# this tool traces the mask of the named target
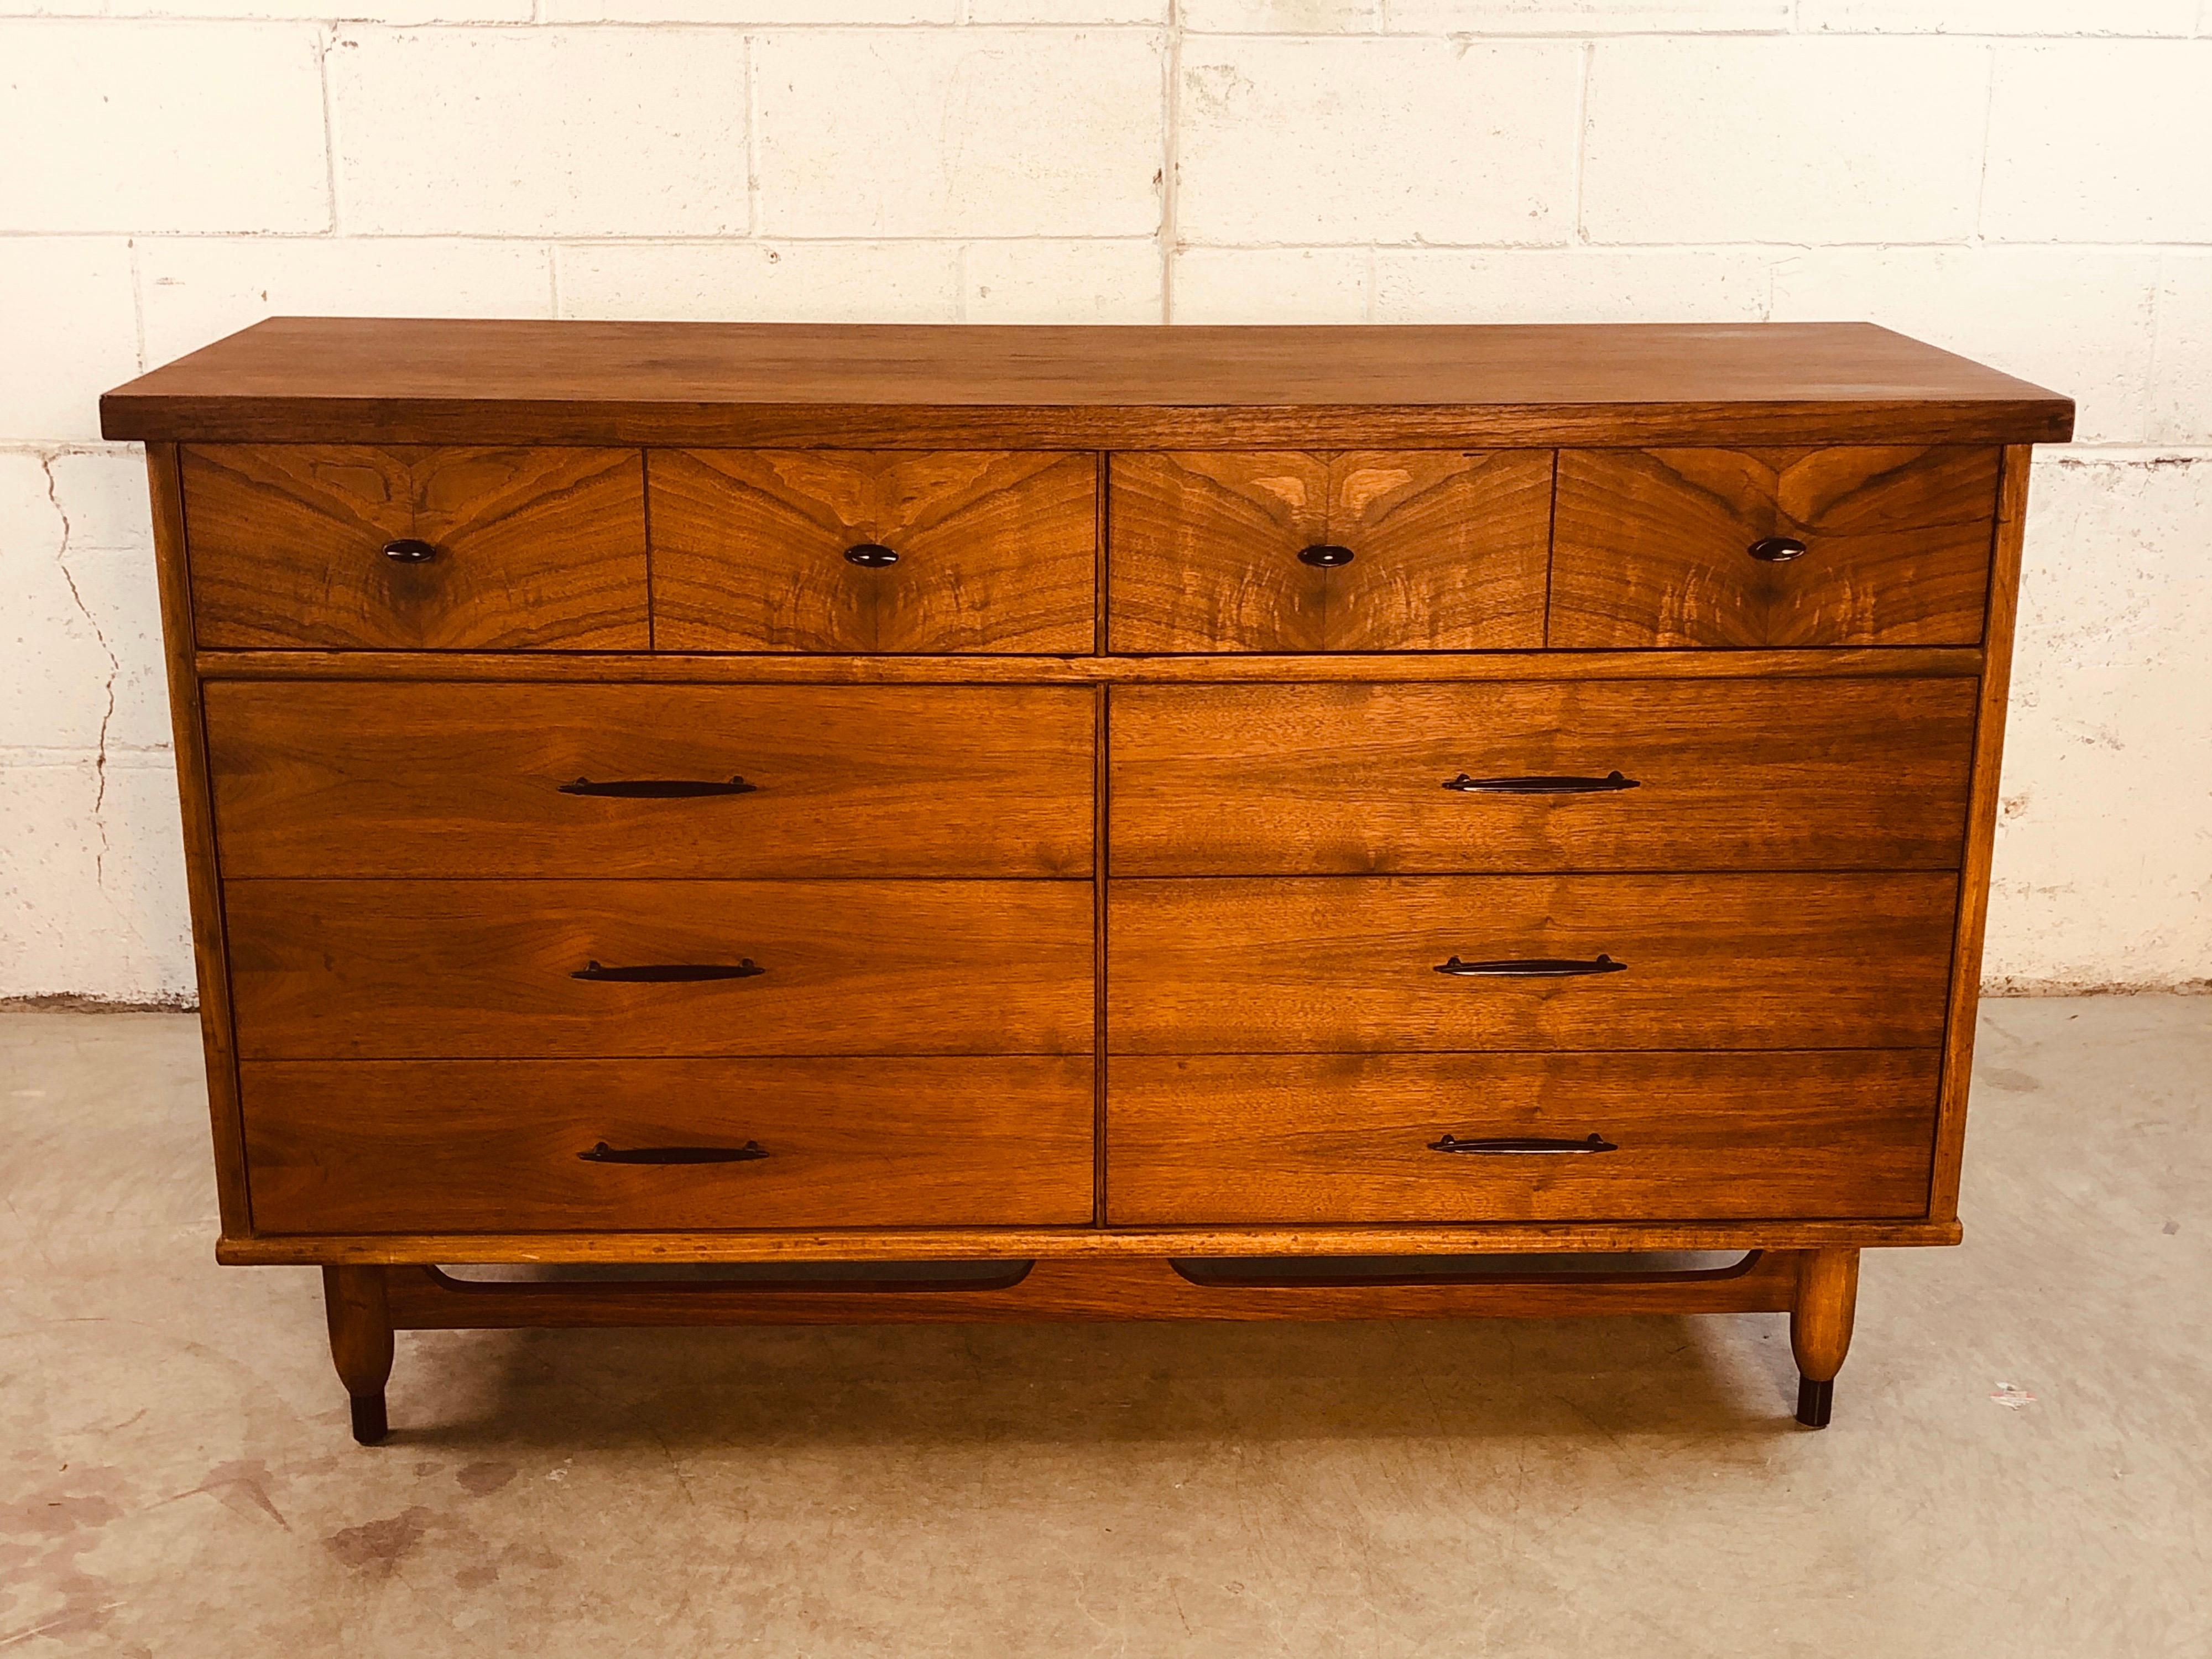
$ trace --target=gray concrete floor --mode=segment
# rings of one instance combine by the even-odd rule
[[[181,1016],[1,1016],[0,1653],[186,1656],[1048,1655],[1388,1655],[2191,1656],[2212,1654],[2212,998],[2000,1002],[1987,1008],[1959,1250],[1871,1253],[1832,1429],[1796,1429],[1785,1320],[1778,1316],[1514,1323],[940,1328],[402,1335],[386,1447],[356,1449],[326,1355],[312,1269],[217,1269],[195,1026]]]

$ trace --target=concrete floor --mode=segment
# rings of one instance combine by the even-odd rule
[[[326,1354],[313,1270],[218,1268],[195,1027],[188,1017],[52,1014],[0,1016],[7,1137],[0,1166],[0,1652],[258,1659],[258,1656],[992,1655],[1844,1655],[1870,1658],[2212,1655],[2212,998],[2001,1002],[1987,1009],[1960,1249],[1871,1254],[1832,1429],[1796,1429],[1785,1319],[1778,1316],[1516,1323],[972,1328],[403,1334],[386,1447],[356,1449]]]

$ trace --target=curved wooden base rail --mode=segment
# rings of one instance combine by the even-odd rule
[[[397,1330],[957,1322],[1105,1322],[1147,1320],[1327,1321],[1788,1312],[1802,1373],[1798,1420],[1824,1427],[1849,1335],[1856,1283],[1856,1250],[1751,1251],[1737,1262],[1711,1269],[1611,1273],[1324,1277],[1244,1270],[1231,1261],[1155,1259],[1008,1261],[1000,1274],[939,1279],[501,1281],[459,1279],[432,1265],[324,1268],[333,1356],[349,1396],[356,1439],[374,1444],[386,1435],[385,1390]],[[1805,1401],[1819,1401],[1817,1421]]]

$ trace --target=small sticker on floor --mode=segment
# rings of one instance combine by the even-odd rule
[[[2036,1402],[2037,1397],[2031,1392],[2009,1382],[2000,1382],[1989,1396],[1991,1401],[2008,1408],[2017,1410]]]

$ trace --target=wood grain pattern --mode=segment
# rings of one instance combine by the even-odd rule
[[[1550,1219],[1674,1220],[1917,1216],[1925,1202],[1939,1053],[1935,1049],[1872,1052],[1121,1056],[1112,1061],[1108,1119],[1116,1224],[1300,1224]],[[1480,1155],[1432,1151],[1441,1138],[1543,1137],[1579,1141],[1595,1133],[1616,1150],[1585,1154]]]
[[[1197,1276],[1184,1264],[1145,1258],[1010,1263],[1011,1283],[783,1284],[766,1286],[661,1280],[570,1283],[476,1281],[429,1267],[384,1269],[393,1320],[402,1328],[625,1328],[660,1325],[808,1325],[860,1322],[1018,1322],[1054,1321],[1574,1317],[1605,1314],[1786,1311],[1798,1289],[1798,1252],[1760,1252],[1736,1267],[1692,1273],[1501,1275],[1334,1279],[1321,1275],[1280,1282],[1228,1283]]]
[[[1875,647],[1793,650],[1583,652],[1568,658],[1545,651],[1427,653],[1236,654],[1159,657],[1073,657],[637,654],[583,658],[559,653],[455,653],[210,651],[195,653],[197,669],[207,680],[434,680],[443,682],[947,685],[1015,684],[1416,684],[1558,680],[1567,668],[1576,680],[1977,678],[1983,653],[1974,647]]]
[[[1540,645],[1553,458],[1548,451],[1494,452],[1204,453],[1114,455],[1109,461],[1109,643],[1125,653],[1369,651],[1520,648]],[[1350,548],[1352,562],[1333,569],[1301,562],[1301,550],[1324,543]]]
[[[1094,649],[1097,459],[1091,454],[750,450],[656,450],[647,457],[653,564],[653,637],[657,647],[678,651],[1087,653]],[[898,562],[874,569],[847,562],[845,550],[860,543],[890,546]]]
[[[259,1226],[266,1232],[689,1229],[847,1225],[1056,1224],[1086,1221],[1091,1214],[1092,1079],[1088,1057],[253,1062],[243,1073],[248,1158]],[[768,1157],[731,1164],[645,1165],[585,1162],[578,1155],[604,1141],[617,1148],[757,1144]]]
[[[275,318],[141,378],[101,399],[108,438],[956,447],[1548,447],[1555,444],[2057,441],[2071,434],[2071,401],[1936,349],[1865,324],[1361,326],[939,326]]]
[[[1955,1216],[1978,1020],[1979,991],[2026,517],[2033,452],[2024,446],[2005,450],[1991,574],[1984,672],[1979,687],[1972,794],[1968,807],[1965,863],[1954,944],[1941,1113],[1936,1135],[1929,1214],[1943,1219]]]
[[[347,1235],[224,1237],[216,1243],[216,1260],[225,1265],[465,1263],[714,1263],[1035,1259],[1060,1261],[1169,1257],[1359,1256],[1512,1252],[1796,1249],[1832,1247],[1936,1247],[1960,1243],[1963,1231],[1956,1221],[1780,1221],[1680,1223],[1503,1223],[1356,1227],[821,1229],[758,1231]]]
[[[633,450],[285,445],[188,447],[183,453],[183,482],[198,642],[208,647],[644,650],[649,642],[642,461]],[[438,550],[422,563],[398,562],[380,552],[386,542],[420,538]]]
[[[1480,685],[1285,685],[1114,690],[1110,792],[1114,869],[1124,876],[1856,868],[1955,868],[1960,856],[1975,709],[1974,684],[1962,681],[1559,682]],[[1617,793],[1540,795],[1455,792],[1443,786],[1453,778],[1607,776],[1618,770],[1637,786]]]
[[[174,445],[155,443],[146,448],[155,570],[165,646],[165,666],[184,842],[185,878],[221,1226],[226,1235],[251,1230],[251,1214],[239,1112],[235,1048],[210,769],[202,707],[203,685],[192,668],[190,643],[193,637],[192,602],[184,532],[179,453]]]
[[[448,877],[1088,876],[1091,873],[1096,692],[1080,688],[930,688],[216,682],[206,689],[217,811],[228,876]],[[562,793],[577,781],[726,781],[736,775],[756,787],[750,794],[696,799],[623,799]]]
[[[234,881],[226,886],[240,1054],[248,1059],[692,1056],[753,1054],[1088,1053],[1094,1032],[1090,884],[1076,882],[368,882]],[[606,982],[572,977],[586,965],[735,964],[749,957],[765,971],[755,977],[684,983]]]
[[[1566,453],[1559,462],[1547,643],[1571,648],[1976,644],[1982,636],[1998,465],[1996,449],[1887,446],[1775,451],[1655,450]],[[1756,541],[1794,537],[1808,550],[1785,562],[1763,562],[1746,551]]]
[[[1109,1040],[1113,1054],[1426,1050],[1714,1049],[1932,1047],[1941,1042],[1956,878],[1940,873],[1115,879],[1109,885]],[[1572,978],[1461,978],[1434,971],[1450,957],[1594,959],[1603,952],[1627,969]]]

